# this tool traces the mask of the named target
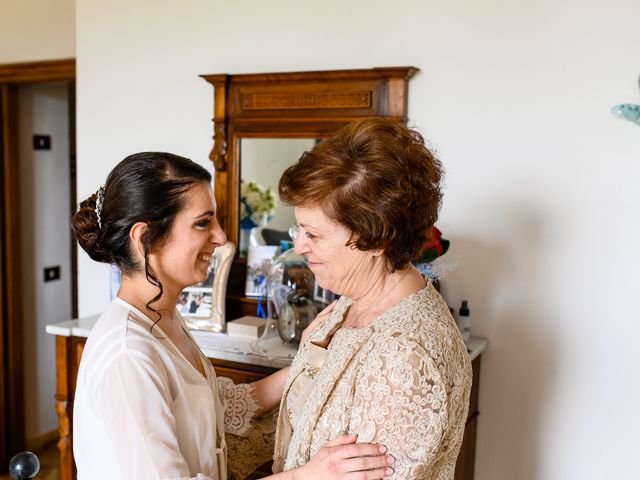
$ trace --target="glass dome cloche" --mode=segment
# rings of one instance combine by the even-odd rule
[[[299,255],[294,252],[291,242],[284,241],[280,243],[283,252],[275,258],[266,280],[267,308],[267,324],[258,344],[268,342],[278,336],[286,345],[295,345],[299,343],[302,332],[323,308],[336,298],[336,295],[316,284],[315,277],[305,257]]]

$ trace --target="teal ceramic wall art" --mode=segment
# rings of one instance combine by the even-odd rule
[[[630,104],[626,103],[624,104],[617,104],[611,108],[611,113],[617,117],[625,119],[633,122],[640,125],[640,105],[634,104]],[[638,85],[640,88],[640,75],[638,81]]]
[[[634,104],[619,104],[611,107],[611,113],[620,118],[628,120],[640,125],[640,105]]]

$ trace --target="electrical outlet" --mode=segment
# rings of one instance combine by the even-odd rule
[[[33,135],[33,146],[34,150],[51,150],[51,135]]]
[[[47,282],[60,279],[61,274],[60,271],[60,266],[53,266],[51,267],[46,267],[44,270],[44,281]]]

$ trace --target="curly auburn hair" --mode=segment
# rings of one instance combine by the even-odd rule
[[[332,137],[319,143],[309,152],[304,152],[298,162],[285,170],[279,182],[279,194],[282,201],[294,206],[321,207],[328,218],[348,229],[352,233],[347,244],[363,251],[382,250],[391,271],[402,268],[420,255],[427,233],[436,221],[442,197],[441,180],[443,173],[441,163],[425,145],[423,137],[417,132],[394,121],[382,118],[371,118],[345,126]]]

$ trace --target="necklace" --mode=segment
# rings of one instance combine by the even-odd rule
[[[405,278],[411,270],[411,267],[409,267],[403,276],[394,284],[392,288],[387,291],[379,300],[362,311],[358,313],[358,308],[356,302],[353,303],[354,307],[354,323],[357,324],[357,320],[365,313],[371,310],[375,307],[379,305],[385,298],[389,296],[392,291],[394,291]]]

